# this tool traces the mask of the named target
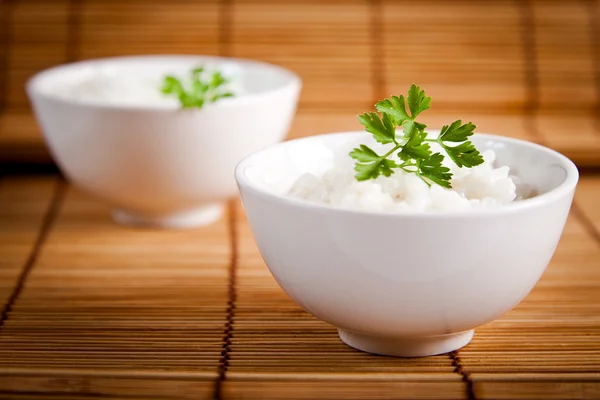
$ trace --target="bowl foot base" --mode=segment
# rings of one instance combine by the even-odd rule
[[[222,217],[225,207],[221,204],[211,204],[205,206],[174,214],[154,216],[142,215],[119,209],[114,210],[111,215],[114,221],[121,225],[153,228],[176,229],[191,228],[205,226],[214,223]]]
[[[365,352],[383,355],[401,357],[421,357],[442,354],[456,350],[468,344],[472,339],[474,334],[474,330],[445,335],[426,337],[381,337],[361,334],[339,328],[338,332],[341,340],[348,345],[354,348]]]

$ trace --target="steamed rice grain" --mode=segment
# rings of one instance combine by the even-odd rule
[[[451,169],[453,176],[451,181],[452,189],[447,189],[435,184],[430,187],[416,175],[398,169],[389,177],[381,176],[374,180],[360,182],[355,179],[354,162],[348,155],[347,149],[340,149],[335,155],[335,165],[319,176],[311,173],[302,174],[295,182],[288,193],[289,196],[320,204],[324,204],[339,208],[373,211],[400,212],[445,211],[468,211],[468,210],[499,207],[517,200],[517,191],[516,178],[510,175],[509,166],[494,167],[496,155],[492,149],[482,152],[485,162],[472,168],[459,168],[446,156],[443,164]],[[432,144],[432,150],[444,154],[442,149],[436,144]],[[368,144],[373,147],[377,145]]]

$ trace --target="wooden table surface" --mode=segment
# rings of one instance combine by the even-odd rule
[[[0,298],[2,309],[0,325],[0,399],[95,398],[294,399],[324,398],[341,399],[512,399],[516,398],[571,399],[600,398],[600,217],[597,201],[600,191],[600,176],[584,176],[577,190],[575,202],[557,252],[539,283],[521,304],[500,319],[477,329],[473,342],[456,353],[412,360],[370,355],[350,348],[339,341],[335,329],[304,312],[283,293],[268,271],[256,247],[239,202],[232,199],[225,217],[209,227],[180,231],[135,229],[118,226],[111,221],[104,205],[68,185],[58,176],[3,177],[0,181]]]

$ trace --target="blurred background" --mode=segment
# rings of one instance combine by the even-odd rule
[[[354,116],[370,109],[377,100],[387,96],[406,92],[411,82],[421,85],[434,100],[427,121],[432,129],[457,118],[474,121],[480,132],[498,133],[540,142],[565,153],[581,166],[600,166],[599,94],[600,90],[600,2],[592,0],[570,1],[491,1],[279,0],[0,0],[0,162],[48,166],[52,162],[44,145],[24,91],[24,83],[35,72],[58,64],[92,58],[137,54],[206,54],[260,59],[290,68],[303,77],[304,85],[298,113],[288,138],[361,128]]]

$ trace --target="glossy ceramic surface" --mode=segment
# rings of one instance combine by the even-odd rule
[[[249,222],[260,251],[274,277],[286,293],[308,312],[338,328],[343,341],[356,348],[375,353],[400,356],[426,356],[454,350],[467,344],[472,337],[474,328],[497,318],[517,305],[532,289],[546,268],[559,241],[570,208],[578,178],[578,171],[571,161],[552,150],[527,142],[491,135],[475,135],[474,140],[479,149],[494,148],[498,165],[509,165],[512,171],[538,190],[538,196],[497,209],[458,213],[438,212],[410,214],[397,214],[336,209],[287,197],[283,194],[301,172],[325,170],[332,162],[329,148],[366,134],[361,132],[315,136],[279,144],[249,156],[237,166],[236,176]]]
[[[295,112],[302,81],[294,73],[274,65],[239,59],[191,56],[140,56],[85,61],[53,68],[39,73],[28,82],[27,90],[49,149],[64,174],[77,186],[103,199],[112,206],[114,219],[121,223],[162,227],[183,227],[203,225],[218,219],[222,212],[222,202],[237,193],[233,172],[236,165],[244,156],[281,140],[286,136]],[[112,105],[99,102],[66,100],[53,94],[52,88],[84,75],[90,68],[104,66],[119,71],[150,74],[160,74],[173,69],[185,71],[208,62],[232,72],[240,81],[247,93],[208,105],[200,110],[151,105],[146,106]]]

